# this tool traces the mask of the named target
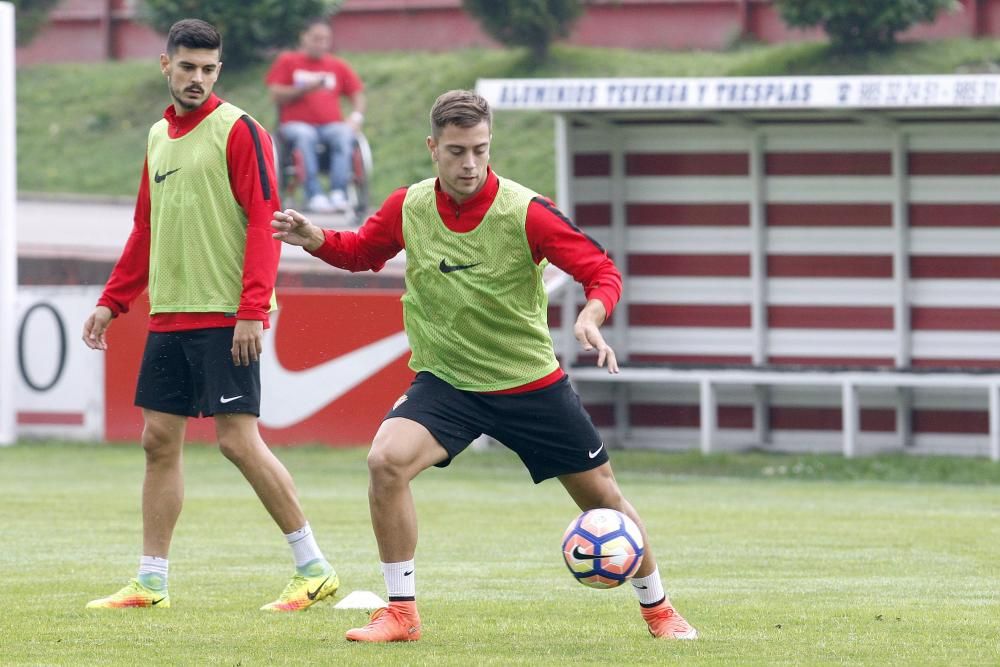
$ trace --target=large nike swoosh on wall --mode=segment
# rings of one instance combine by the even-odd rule
[[[405,332],[396,333],[312,368],[295,372],[285,369],[278,359],[274,343],[279,317],[273,313],[271,331],[265,335],[261,360],[261,424],[270,428],[285,428],[303,421],[340,397],[397,359],[409,349]]]

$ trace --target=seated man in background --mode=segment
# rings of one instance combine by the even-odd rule
[[[270,69],[265,80],[273,99],[279,107],[279,132],[282,140],[301,152],[305,171],[305,203],[310,211],[329,212],[349,209],[346,189],[351,173],[351,160],[355,133],[359,131],[364,120],[365,100],[362,80],[344,60],[331,55],[332,32],[327,19],[312,19],[300,33],[299,50],[280,53]],[[330,195],[326,194],[320,184],[317,148],[322,142],[330,153]],[[353,110],[345,121],[340,108],[340,96],[348,96]]]

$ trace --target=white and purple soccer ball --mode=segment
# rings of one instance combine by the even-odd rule
[[[640,565],[644,552],[644,541],[638,526],[627,515],[612,509],[603,508],[585,511],[572,521],[564,534],[562,546],[565,563],[578,582],[593,588],[604,589],[618,587],[633,576]]]

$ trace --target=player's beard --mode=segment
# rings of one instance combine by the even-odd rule
[[[187,111],[191,111],[201,106],[207,98],[204,92],[204,88],[199,88],[201,97],[200,97],[198,102],[194,103],[184,97],[184,93],[189,89],[183,89],[179,92],[171,85],[169,85],[171,96],[176,103]]]

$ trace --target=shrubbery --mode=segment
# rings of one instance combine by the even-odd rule
[[[223,40],[223,61],[229,68],[237,68],[268,58],[275,48],[286,47],[297,43],[299,33],[309,19],[330,14],[338,8],[343,0],[246,0],[239,2],[228,0],[143,0],[141,17],[157,31],[166,34],[173,23],[183,18],[198,18],[213,24],[221,33]]]
[[[573,23],[583,13],[582,0],[463,0],[464,9],[478,19],[485,32],[503,44],[509,46],[524,46],[529,48],[537,59],[544,60],[547,56],[552,41],[568,36]]]
[[[47,20],[49,12],[58,4],[59,0],[12,0],[15,10],[15,18],[16,42],[19,46],[28,44],[40,28]]]
[[[779,12],[786,24],[792,27],[806,28],[819,26],[826,32],[834,49],[841,51],[859,51],[882,50],[892,47],[895,43],[897,34],[918,23],[933,22],[941,11],[956,9],[960,5],[954,0],[776,0]]]

